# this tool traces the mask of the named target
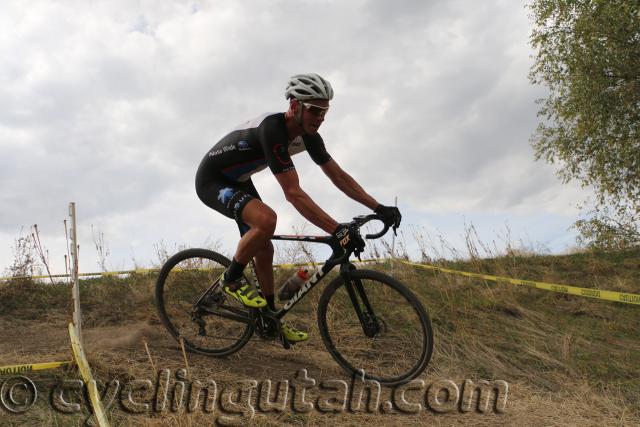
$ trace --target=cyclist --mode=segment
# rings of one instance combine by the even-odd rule
[[[267,306],[275,312],[273,261],[274,249],[270,238],[275,232],[277,216],[274,210],[262,201],[250,178],[252,174],[269,167],[282,189],[287,200],[309,221],[336,238],[344,249],[361,249],[365,246],[360,235],[345,224],[339,223],[318,206],[300,187],[298,177],[291,156],[305,150],[339,190],[348,196],[381,215],[387,225],[398,227],[402,216],[396,207],[381,205],[362,188],[328,153],[318,130],[325,118],[334,92],[329,82],[316,73],[294,75],[289,80],[284,94],[290,106],[286,112],[264,114],[239,126],[221,139],[202,159],[196,175],[196,192],[203,203],[237,222],[241,237],[231,264],[220,277],[225,292],[249,307],[259,308]],[[252,257],[261,288],[262,295],[243,280],[242,272]],[[282,332],[288,341],[295,342],[308,340],[308,334],[283,323]]]

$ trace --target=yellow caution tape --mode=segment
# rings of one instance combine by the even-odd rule
[[[0,375],[15,374],[19,374],[36,371],[48,370],[71,365],[74,362],[68,361],[61,362],[51,362],[28,364],[14,365],[4,366],[0,367]]]
[[[77,329],[73,323],[69,323],[69,333],[73,352],[75,360],[81,375],[88,389],[89,396],[95,417],[100,427],[109,427],[109,423],[104,410],[97,388],[96,382],[93,378]]]
[[[405,264],[452,274],[458,274],[466,277],[486,280],[545,290],[579,296],[611,301],[632,304],[640,305],[640,295],[634,294],[588,288],[518,279],[513,278],[461,271],[444,268],[431,265],[414,263],[403,260],[398,260]],[[106,272],[86,273],[79,274],[79,276],[111,276],[125,274],[141,274],[145,273],[158,272],[160,269],[137,269],[133,270]],[[324,263],[295,263],[274,265],[274,268],[293,268],[303,266],[320,266]],[[364,263],[385,261],[378,259],[367,259],[360,261],[354,261],[354,263]],[[49,276],[34,276],[30,278],[39,279],[48,278]],[[61,274],[50,276],[52,277],[66,277],[69,275]],[[202,268],[195,268],[193,269],[179,269],[182,270],[207,270]],[[0,280],[8,280],[12,277],[5,277]],[[14,278],[14,279],[25,278],[25,277]]]
[[[157,272],[161,269],[136,269],[134,270],[118,271],[104,272],[82,273],[77,274],[79,277],[102,276],[110,276],[130,274],[140,274],[152,272]],[[5,281],[23,279],[48,279],[49,277],[54,278],[60,278],[69,277],[69,274],[56,274],[50,276],[46,275],[30,276],[0,277],[0,281]]]
[[[51,277],[54,278],[63,277],[67,277],[70,275],[68,274],[55,274],[57,275],[53,275],[49,276],[48,275],[34,276],[16,276],[0,277],[0,281],[16,280],[21,279],[42,279]]]
[[[503,283],[507,283],[519,286],[540,289],[573,295],[623,303],[640,305],[640,295],[634,294],[580,287],[557,284],[510,278],[506,277],[467,272],[449,269],[426,264],[419,264],[406,261],[400,260],[404,264],[416,266],[422,268],[439,271],[452,274],[456,274],[472,278],[481,279]]]
[[[77,275],[80,277],[103,276],[111,276],[131,274],[144,274],[154,272],[159,272],[160,268],[154,268],[150,269],[141,269],[105,272],[81,273]],[[65,277],[69,277],[69,274],[58,274],[49,276],[47,275],[30,276],[8,277],[0,277],[0,281],[7,281],[13,279],[46,279],[50,277],[54,278]],[[293,268],[301,266],[320,266],[325,263],[314,262],[314,263],[277,264],[272,267],[277,268]],[[208,268],[190,268],[182,269],[178,268],[173,271],[211,270]],[[380,260],[376,259],[366,259],[361,261],[351,261],[355,263],[361,263],[376,262]]]

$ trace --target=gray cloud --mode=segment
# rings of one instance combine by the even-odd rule
[[[53,230],[66,212],[66,202],[76,200],[86,224],[99,223],[114,235],[136,235],[140,248],[165,231],[169,239],[180,235],[182,225],[174,219],[183,205],[200,212],[184,214],[190,231],[225,223],[199,204],[192,187],[196,167],[205,151],[235,125],[264,111],[282,111],[287,107],[282,93],[287,76],[299,72],[315,71],[330,79],[338,93],[321,132],[333,157],[382,202],[398,196],[407,208],[426,216],[434,212],[514,212],[542,208],[540,214],[566,214],[581,192],[559,185],[550,168],[534,162],[528,139],[536,124],[534,99],[542,94],[528,84],[529,51],[527,14],[522,5],[513,2],[423,1],[281,2],[161,2],[151,6],[130,2],[33,2],[26,8],[14,1],[0,5],[0,23],[6,35],[0,39],[0,199],[3,208],[0,231],[9,237],[20,225],[38,222]],[[337,199],[315,167],[298,157],[294,159],[306,189],[324,206],[343,216],[352,215],[356,205],[343,198]],[[256,178],[262,195],[284,204],[273,178]],[[298,218],[290,207],[282,207],[282,221]],[[145,221],[144,231],[133,226],[134,221]]]

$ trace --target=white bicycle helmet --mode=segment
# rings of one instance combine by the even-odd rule
[[[309,73],[305,74],[298,74],[293,76],[289,79],[285,93],[286,99],[294,98],[301,101],[313,99],[318,99],[331,100],[333,97],[333,90],[329,82],[317,74],[313,73]]]

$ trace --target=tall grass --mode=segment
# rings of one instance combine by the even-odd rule
[[[412,288],[430,312],[435,334],[435,354],[423,378],[428,383],[437,379],[500,379],[509,382],[511,389],[506,413],[498,418],[470,418],[461,413],[428,420],[437,423],[568,425],[599,424],[637,425],[640,421],[640,327],[638,307],[536,290],[435,272],[401,264],[387,261],[365,267],[389,272]],[[155,274],[81,280],[81,296],[90,360],[97,378],[147,379],[155,374],[140,337],[146,336],[155,366],[174,369],[184,366],[179,346],[167,335],[159,324],[153,301]],[[430,236],[423,229],[410,228],[410,234],[420,251],[420,260],[460,270],[637,293],[640,289],[640,248],[617,253],[581,252],[558,256],[535,250],[521,242],[514,244],[506,232],[494,243],[481,242],[474,227],[466,226],[465,249],[454,248],[440,236]],[[248,378],[289,378],[298,368],[308,368],[318,377],[338,377],[342,374],[326,352],[319,338],[315,317],[315,308],[323,287],[321,283],[286,318],[297,327],[308,330],[313,339],[287,352],[276,344],[253,341],[237,354],[225,359],[215,359],[189,354],[189,364],[194,376],[211,377],[223,383]],[[64,284],[48,285],[28,280],[0,285],[0,310],[5,318],[20,319],[34,325],[41,325],[44,318],[68,319],[68,287]],[[323,424],[352,425],[372,422],[397,424],[424,423],[428,416],[343,414],[337,417],[319,413],[295,414],[289,413],[257,416],[256,422],[263,425],[290,424]],[[110,414],[115,425],[196,425],[210,421],[202,414],[170,414],[132,418],[116,410]],[[309,248],[291,245],[279,253],[280,261],[297,262],[318,259]],[[403,234],[392,248],[389,239],[370,246],[371,256],[383,257],[391,251],[404,256],[406,246]],[[47,423],[52,414],[44,409],[31,420],[35,424]],[[292,271],[276,271],[276,282],[286,279]],[[107,332],[127,336],[120,341],[106,338]],[[55,415],[60,425],[76,419]],[[10,355],[12,350],[0,347],[0,355]]]

